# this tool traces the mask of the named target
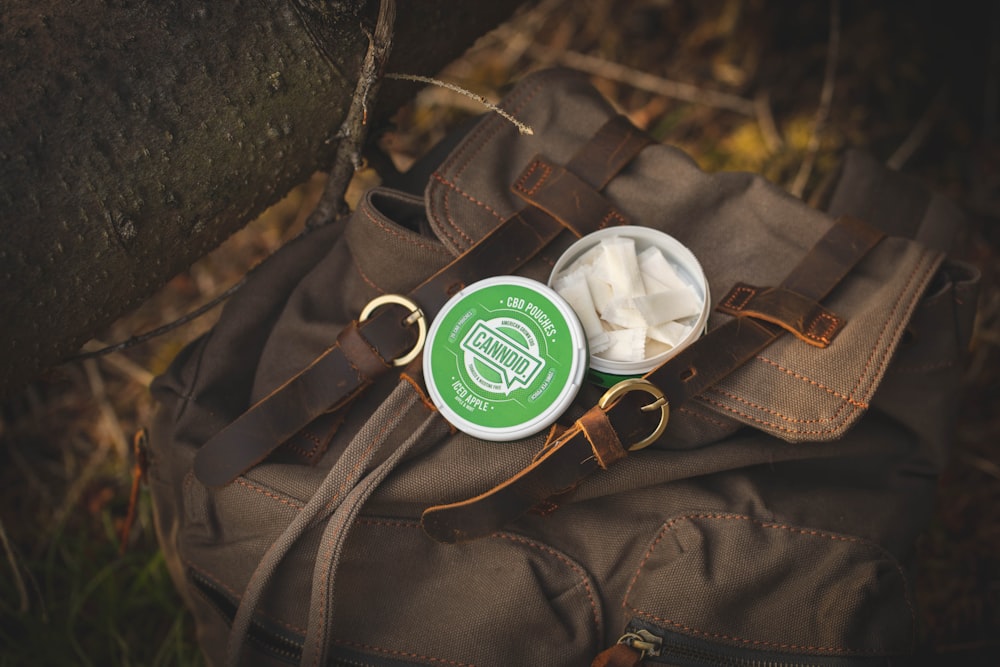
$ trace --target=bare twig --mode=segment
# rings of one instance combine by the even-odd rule
[[[524,135],[534,135],[533,129],[484,97],[455,84],[430,77],[410,74],[390,73],[384,76],[390,79],[413,81],[435,85],[463,95],[476,101],[513,124]]]
[[[981,472],[994,478],[1000,481],[1000,465],[990,460],[978,455],[968,452],[963,452],[961,456],[962,460],[969,465],[977,469]]]
[[[353,174],[361,164],[361,151],[367,136],[370,107],[376,96],[392,44],[392,36],[396,13],[395,0],[381,0],[374,33],[369,35],[369,46],[362,64],[351,105],[338,133],[339,142],[331,169],[322,196],[306,222],[307,229],[327,224],[336,217],[345,213],[347,207],[344,197]]]
[[[820,133],[827,121],[832,103],[835,84],[835,77],[838,57],[840,36],[840,5],[839,0],[831,0],[830,11],[830,28],[827,49],[825,70],[819,105],[816,112],[812,131],[807,146],[807,152],[796,177],[789,189],[791,193],[797,197],[801,197],[804,191],[812,172],[820,144]]]
[[[6,558],[11,569],[16,588],[18,593],[19,601],[18,611],[23,614],[29,611],[30,601],[20,566],[9,540],[2,518],[0,518],[0,539]]]
[[[886,163],[887,167],[894,170],[900,170],[924,142],[937,119],[948,97],[948,89],[945,85],[936,95],[922,116],[902,143],[889,158]]]
[[[771,108],[770,101],[770,97],[768,93],[764,92],[757,95],[754,100],[756,118],[767,148],[769,152],[773,153],[780,149],[784,143],[777,128]]]
[[[755,101],[735,95],[701,88],[692,84],[670,80],[594,56],[572,51],[558,51],[540,46],[533,46],[528,50],[531,55],[541,60],[552,61],[583,72],[621,83],[662,96],[682,101],[730,111],[754,118],[757,112]]]
[[[82,361],[95,358],[130,348],[167,333],[197,318],[218,306],[238,290],[246,281],[248,277],[244,276],[236,283],[210,301],[191,312],[183,316],[143,334],[133,336],[121,342],[94,350],[81,353],[65,359],[63,363]]]
[[[154,378],[154,374],[134,362],[124,355],[117,353],[110,353],[101,359],[104,365],[113,370],[126,379],[136,383],[144,387],[148,387]]]
[[[102,419],[105,423],[106,433],[97,436],[97,446],[90,455],[82,469],[77,472],[67,464],[65,478],[73,480],[68,489],[61,505],[54,513],[51,523],[51,535],[57,535],[72,512],[77,508],[80,499],[107,459],[112,448],[116,449],[123,461],[127,455],[127,444],[124,432],[113,408],[108,401],[105,386],[95,360],[87,360],[83,364],[91,391],[98,405]],[[91,449],[82,443],[80,448]]]

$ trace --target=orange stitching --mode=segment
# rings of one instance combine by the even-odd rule
[[[551,175],[553,170],[552,166],[542,162],[541,160],[535,160],[527,168],[515,184],[516,189],[529,196],[534,196]],[[538,169],[542,169],[542,174],[530,188],[526,188],[525,185],[532,177]]]
[[[246,478],[238,477],[235,481],[240,485],[250,490],[254,491],[281,503],[292,507],[300,511],[306,504],[287,497],[282,496],[251,483]]]
[[[282,443],[281,447],[288,449],[302,457],[308,459],[312,454],[315,450],[315,446],[312,450],[307,450],[292,443],[293,441],[289,440]]]
[[[782,426],[771,421],[766,420],[753,416],[734,408],[732,408],[720,402],[709,399],[703,395],[701,399],[722,409],[737,415],[745,419],[783,432],[799,435],[822,435],[835,432],[836,428],[813,430],[806,430]],[[854,405],[844,402],[841,405],[833,416],[819,421],[832,421],[837,419],[842,411],[849,405]],[[784,416],[776,413],[775,416],[782,417]],[[786,418],[787,421],[795,421],[790,418]],[[855,408],[860,407],[855,404]]]
[[[603,229],[608,226],[611,220],[617,220],[614,224],[616,226],[626,225],[627,221],[625,217],[615,210],[610,210],[602,219],[598,226],[598,229]]]
[[[755,403],[749,400],[737,395],[716,387],[711,389],[714,392],[726,396],[749,407],[771,414],[787,422],[802,424],[825,423],[835,420],[843,409],[843,407],[839,408],[831,417],[821,417],[813,419],[801,419],[784,415],[778,411]],[[868,409],[868,404],[849,399],[843,402],[849,404],[857,408]]]
[[[308,431],[304,428],[298,433],[291,437],[293,438],[282,443],[283,447],[290,449],[294,452],[307,459],[311,458],[322,445],[321,439],[316,435]],[[298,437],[314,442],[312,447],[307,450],[293,443],[291,440]]]
[[[742,310],[747,304],[757,293],[757,289],[753,287],[740,285],[733,288],[722,305],[727,308],[736,311]],[[738,297],[743,298],[738,305],[736,303]]]
[[[359,263],[355,261],[354,265],[359,275],[363,281],[374,289],[380,294],[384,294],[385,290],[379,286],[363,272],[361,268]]]
[[[500,220],[504,219],[502,215],[488,204],[478,199],[466,192],[455,183],[447,179],[438,172],[435,172],[431,175],[437,180],[455,191],[473,203],[488,211],[495,217]],[[456,227],[456,230],[464,237],[471,240],[460,228]]]
[[[547,545],[512,533],[500,532],[494,532],[486,537],[503,539],[528,546],[549,554],[562,562],[576,572],[587,593],[594,615],[595,626],[599,631],[602,625],[600,620],[598,607],[586,573],[580,566],[566,556]],[[416,522],[375,518],[359,518],[357,522],[366,525],[396,528],[419,528],[420,523]]]
[[[602,624],[600,619],[597,605],[588,579],[584,570],[566,556],[546,545],[520,536],[508,533],[495,533],[493,536],[530,546],[554,557],[576,572],[584,586],[587,596],[592,608],[594,622],[596,630],[600,631]]]
[[[629,607],[638,615],[658,623],[672,626],[687,631],[688,633],[704,637],[733,641],[752,646],[761,646],[791,650],[802,650],[831,653],[850,654],[881,654],[881,650],[873,649],[862,650],[843,647],[828,647],[810,646],[750,639],[696,629],[675,621],[659,617],[651,613]]]
[[[852,402],[861,407],[868,408],[867,404],[856,402],[852,398],[841,393],[821,383],[782,366],[776,362],[759,354],[756,358],[795,378],[815,386],[836,397],[848,402]]]
[[[378,219],[366,207],[362,205],[361,209],[370,222],[392,235],[403,240],[408,243],[437,253],[441,253],[442,248],[419,240],[411,237],[411,236],[391,227]]]
[[[861,650],[837,647],[804,646],[748,639],[724,634],[700,630],[669,619],[659,617],[630,605],[628,601],[644,567],[663,538],[681,521],[690,521],[696,519],[707,519],[736,520],[750,522],[764,528],[779,529],[802,535],[858,544],[874,550],[892,562],[903,581],[904,589],[904,598],[911,615],[911,626],[915,621],[915,611],[908,595],[905,575],[899,563],[884,549],[878,545],[862,538],[791,526],[784,524],[763,521],[744,515],[720,513],[701,513],[676,517],[666,522],[650,546],[639,565],[626,591],[621,608],[631,610],[636,614],[657,622],[679,628],[696,635],[733,641],[751,645],[767,646],[795,650],[806,650],[836,653],[878,653],[875,649]]]
[[[416,380],[407,373],[400,373],[400,379],[409,383],[419,397],[422,404],[433,414],[439,411]]]
[[[333,643],[344,646],[363,649],[385,654],[409,658],[414,658],[433,663],[438,663],[457,666],[455,667],[476,667],[474,664],[422,655],[415,653],[394,649],[383,648],[365,644],[343,640],[333,639]]]
[[[820,312],[816,316],[803,331],[803,335],[812,339],[828,344],[831,342],[830,336],[842,323],[841,319],[828,313]],[[815,332],[821,321],[826,321],[826,328],[820,333]]]
[[[723,428],[729,428],[731,424],[713,418],[691,409],[686,406],[681,406],[678,411],[703,420]]]

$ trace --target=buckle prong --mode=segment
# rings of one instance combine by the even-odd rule
[[[414,347],[406,354],[392,361],[393,365],[397,367],[403,366],[414,360],[421,352],[426,341],[427,329],[427,318],[423,312],[416,303],[407,297],[396,294],[385,294],[372,299],[363,309],[359,317],[359,322],[364,322],[371,316],[373,312],[384,305],[393,304],[404,306],[411,312],[401,321],[407,326],[418,325],[418,338]]]
[[[619,382],[610,388],[601,398],[598,403],[599,407],[604,410],[608,410],[616,404],[624,394],[633,391],[643,391],[651,395],[654,400],[639,409],[644,412],[652,412],[658,409],[661,413],[660,420],[655,430],[647,437],[628,447],[628,451],[636,451],[644,448],[656,441],[664,431],[669,420],[670,409],[669,403],[661,390],[647,379],[643,378],[629,378]]]

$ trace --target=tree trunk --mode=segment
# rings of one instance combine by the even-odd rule
[[[318,169],[328,169],[368,43],[362,26],[372,29],[378,1],[288,0],[284,2],[209,2],[205,0],[41,2],[15,0],[0,12],[0,268],[0,321],[4,330],[0,359],[6,370],[0,382],[0,395],[30,380],[41,370],[76,351],[83,342],[215,246]],[[461,53],[473,40],[509,16],[522,0],[494,0],[488,3],[423,0],[399,3],[390,71],[431,74]],[[394,98],[382,98],[383,114],[414,89],[397,84]]]

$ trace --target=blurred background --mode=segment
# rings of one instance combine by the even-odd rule
[[[439,76],[496,102],[511,85],[531,70],[558,65],[584,70],[629,119],[661,141],[684,148],[706,170],[752,170],[807,200],[835,170],[844,149],[857,146],[955,199],[971,222],[959,255],[985,272],[979,314],[968,360],[953,459],[939,486],[937,510],[919,546],[917,600],[923,644],[946,664],[963,664],[948,658],[964,654],[1000,655],[1000,295],[995,283],[1000,261],[1000,3],[957,3],[735,0],[544,0],[529,4]],[[132,433],[148,423],[153,406],[146,387],[184,345],[207,330],[219,314],[217,309],[141,344],[103,356],[60,365],[0,407],[0,665],[200,665],[191,625],[173,590],[155,542],[148,497],[139,491],[136,519],[126,545],[121,543],[133,477]],[[204,305],[235,284],[252,267],[298,233],[321,192],[326,176],[319,173],[86,346],[89,351],[158,328]],[[416,94],[373,139],[398,168],[403,170],[459,122],[484,110],[474,101],[438,86],[419,90],[410,82],[384,81],[383,86],[410,86]],[[369,168],[356,175],[353,194],[379,181]]]

